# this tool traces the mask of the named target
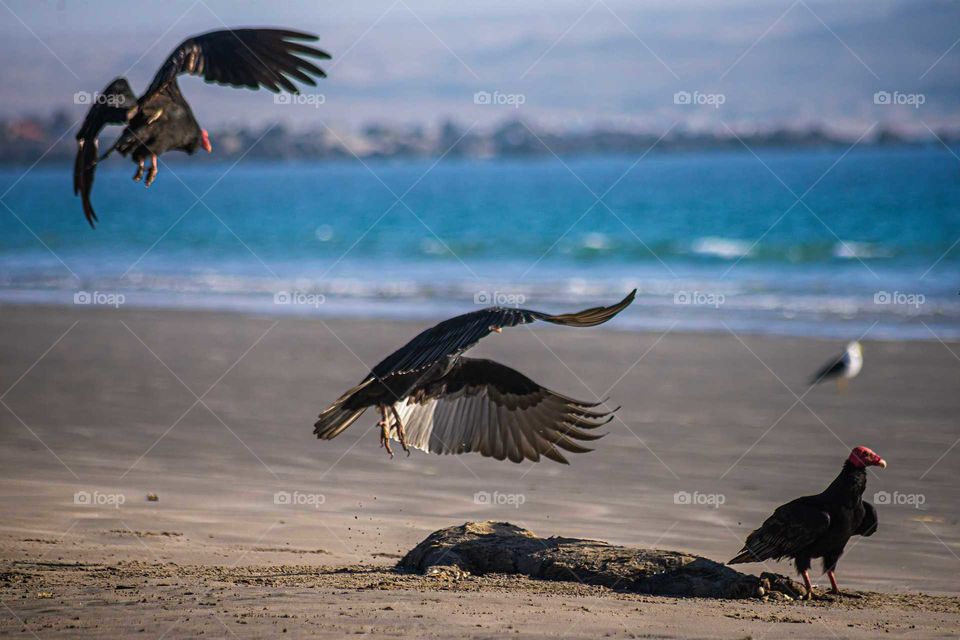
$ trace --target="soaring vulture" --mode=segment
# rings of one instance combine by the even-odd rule
[[[379,410],[380,443],[392,457],[390,439],[398,441],[409,456],[409,447],[439,454],[457,454],[473,452],[500,460],[508,459],[518,463],[526,459],[536,462],[543,456],[560,463],[568,463],[559,449],[574,453],[591,451],[575,441],[592,441],[603,436],[589,432],[613,419],[612,411],[596,409],[601,403],[582,402],[547,389],[512,368],[490,360],[469,358],[461,355],[484,337],[503,328],[539,321],[574,327],[592,327],[608,321],[632,303],[636,289],[617,304],[607,307],[597,307],[570,314],[554,315],[526,309],[491,307],[454,317],[424,331],[374,367],[358,385],[350,389],[319,415],[314,431],[318,438],[331,440],[350,426],[371,406]]]
[[[325,77],[325,72],[307,58],[330,59],[327,53],[297,41],[314,41],[318,38],[312,34],[289,30],[265,28],[246,28],[210,32],[187,39],[172,52],[160,68],[146,92],[137,98],[124,77],[115,78],[101,93],[93,95],[90,109],[76,137],[78,146],[74,170],[74,193],[81,196],[85,217],[92,228],[98,219],[90,200],[96,164],[115,150],[125,157],[130,155],[138,167],[132,179],[139,181],[143,175],[145,159],[150,158],[151,164],[144,182],[149,187],[156,177],[158,155],[170,150],[180,150],[192,155],[200,148],[213,152],[207,131],[200,127],[179,88],[177,79],[182,73],[199,76],[209,83],[256,89],[262,86],[275,93],[281,90],[297,93],[296,80],[313,87],[316,83],[311,76]],[[107,124],[127,125],[118,139],[102,156],[98,158],[98,135]]]
[[[873,505],[861,499],[866,487],[866,466],[886,467],[886,462],[868,447],[858,446],[852,450],[840,473],[823,493],[799,498],[779,507],[760,527],[749,535],[742,550],[728,564],[765,561],[772,559],[793,558],[798,573],[802,575],[806,589],[806,598],[812,598],[812,587],[808,572],[813,558],[822,558],[822,565],[830,580],[833,594],[841,594],[834,573],[838,562],[849,539],[854,535],[869,536],[876,532],[878,525],[877,513]]]
[[[841,355],[829,361],[814,374],[809,380],[809,385],[815,385],[823,381],[833,379],[837,380],[838,386],[841,390],[845,390],[847,380],[854,378],[860,373],[863,365],[863,355],[862,348],[859,342],[855,341],[848,344]]]

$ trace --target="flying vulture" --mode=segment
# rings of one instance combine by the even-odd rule
[[[825,380],[836,379],[840,390],[845,390],[847,381],[857,376],[861,371],[863,364],[863,355],[862,348],[859,342],[855,341],[848,344],[843,354],[825,364],[809,379],[809,385],[815,385]]]
[[[834,572],[847,543],[853,535],[869,536],[876,532],[878,527],[877,513],[873,505],[861,499],[866,486],[866,466],[886,467],[886,462],[868,447],[858,446],[852,450],[840,473],[825,491],[817,495],[801,497],[781,506],[756,530],[749,535],[742,550],[728,564],[765,561],[772,559],[792,558],[799,574],[803,576],[807,599],[812,598],[812,587],[808,572],[813,558],[822,558],[822,565],[831,582],[831,593],[840,594]]]
[[[602,403],[582,402],[547,389],[515,370],[492,360],[468,358],[461,355],[489,333],[538,320],[573,327],[592,327],[608,321],[632,303],[636,289],[614,306],[590,308],[576,313],[557,315],[517,308],[491,307],[454,317],[424,331],[374,367],[358,385],[350,389],[319,415],[314,431],[318,438],[331,440],[352,425],[368,408],[376,407],[379,412],[380,444],[393,457],[390,440],[398,441],[409,456],[409,447],[439,454],[478,452],[484,456],[518,463],[526,459],[536,462],[543,456],[560,463],[568,463],[559,449],[574,453],[591,451],[575,441],[593,441],[603,436],[589,432],[613,419],[612,412],[596,408]]]
[[[92,105],[76,137],[78,146],[74,170],[74,193],[81,196],[85,217],[92,228],[98,219],[90,200],[96,165],[115,150],[125,157],[130,155],[138,167],[132,179],[139,181],[143,176],[145,159],[152,160],[144,182],[149,187],[156,177],[158,156],[170,150],[180,150],[192,155],[200,148],[212,153],[212,146],[207,131],[200,127],[179,88],[177,79],[182,73],[199,76],[209,83],[256,89],[262,86],[275,93],[281,91],[298,92],[294,80],[314,87],[315,82],[311,76],[325,77],[326,73],[307,58],[330,59],[327,53],[297,41],[314,41],[318,38],[312,34],[283,29],[253,28],[214,31],[187,39],[174,50],[159,69],[147,90],[138,99],[125,78],[117,77],[101,93],[91,96]],[[107,124],[126,125],[118,140],[98,158],[98,135]]]

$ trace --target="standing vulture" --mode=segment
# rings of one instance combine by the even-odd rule
[[[297,93],[294,79],[313,87],[316,83],[311,76],[325,77],[325,72],[307,58],[330,59],[328,53],[297,41],[314,41],[318,38],[312,34],[283,29],[253,28],[214,31],[187,39],[171,53],[154,77],[148,89],[138,99],[125,78],[117,77],[99,94],[93,94],[92,105],[76,137],[78,146],[74,170],[74,193],[81,196],[84,213],[92,228],[98,219],[90,200],[96,164],[115,150],[125,157],[130,155],[138,167],[132,179],[139,181],[143,175],[145,159],[151,159],[144,184],[149,187],[156,177],[158,156],[170,150],[180,150],[192,155],[199,148],[213,152],[207,131],[199,126],[178,85],[177,77],[184,73],[201,77],[208,83],[256,89],[262,86],[275,93],[281,90]],[[98,158],[98,135],[107,124],[127,125],[118,139],[102,156]]]
[[[546,389],[515,370],[491,360],[468,358],[461,354],[492,332],[538,320],[572,327],[592,327],[608,321],[632,303],[636,289],[617,304],[559,315],[515,308],[491,307],[454,317],[424,331],[374,367],[358,385],[349,390],[319,415],[314,431],[318,438],[330,440],[344,431],[372,406],[379,410],[380,443],[392,457],[390,439],[398,441],[409,456],[409,446],[438,454],[477,452],[481,455],[519,463],[525,459],[538,462],[541,455],[560,463],[568,463],[558,449],[574,453],[591,451],[574,441],[591,441],[603,436],[588,432],[612,420],[614,412],[597,409],[599,403],[582,402]]]
[[[765,561],[772,559],[793,558],[798,572],[802,575],[806,589],[806,598],[812,598],[812,586],[808,572],[813,558],[822,558],[822,565],[830,580],[833,594],[841,594],[834,574],[838,562],[849,539],[854,535],[869,536],[876,532],[878,525],[877,513],[873,505],[861,499],[866,487],[866,466],[887,467],[886,462],[868,447],[858,446],[852,450],[840,473],[827,489],[818,495],[801,497],[781,506],[756,530],[749,535],[743,548],[728,564]]]
[[[825,380],[836,379],[841,391],[845,390],[847,380],[854,378],[860,373],[863,365],[863,354],[861,345],[857,340],[847,345],[844,352],[836,358],[828,362],[815,373],[809,380],[809,385],[815,385]]]

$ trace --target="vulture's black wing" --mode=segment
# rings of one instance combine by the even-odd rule
[[[317,36],[307,33],[281,29],[254,28],[216,31],[188,38],[175,49],[160,68],[144,96],[153,95],[172,82],[181,74],[189,74],[201,77],[207,82],[236,87],[258,88],[262,86],[275,93],[283,89],[293,93],[298,92],[293,79],[314,87],[315,82],[311,76],[325,77],[326,73],[307,58],[330,59],[329,53],[296,41],[317,41]]]
[[[97,217],[90,200],[96,166],[98,161],[99,133],[107,124],[125,124],[132,109],[138,100],[125,78],[119,77],[112,81],[101,93],[91,96],[91,106],[76,137],[78,146],[74,169],[74,193],[81,196],[85,215],[89,224],[94,227]]]
[[[809,385],[814,385],[822,381],[836,377],[842,374],[845,368],[845,353],[828,362],[811,377],[808,382]]]
[[[743,548],[728,564],[755,562],[794,556],[812,543],[829,528],[831,518],[828,513],[810,504],[806,504],[803,497],[780,507],[756,530],[749,535]]]
[[[539,320],[556,324],[578,327],[592,327],[608,321],[632,303],[636,294],[635,289],[618,303],[608,307],[595,307],[571,314],[553,315],[531,310],[513,308],[491,307],[454,317],[424,331],[374,367],[369,378],[383,379],[388,376],[423,369],[447,357],[461,354],[497,328],[511,327]]]
[[[536,462],[543,456],[560,463],[568,463],[560,450],[576,453],[591,451],[576,442],[597,440],[603,435],[588,432],[613,419],[612,411],[595,410],[599,403],[584,403],[546,389],[517,371],[491,360],[461,357],[443,378],[415,389],[406,399],[395,405],[404,428],[406,444],[425,451],[440,454],[457,454],[473,452],[500,460],[508,459],[518,463],[526,459]],[[391,435],[396,439],[395,429]]]
[[[864,512],[864,516],[858,528],[853,535],[860,535],[866,537],[873,535],[878,529],[878,517],[875,507],[869,502],[863,501]]]

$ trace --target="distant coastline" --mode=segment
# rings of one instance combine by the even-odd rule
[[[515,119],[484,129],[472,128],[452,120],[445,120],[434,126],[371,123],[354,132],[333,131],[321,125],[308,130],[292,131],[280,123],[258,128],[249,127],[223,128],[210,131],[217,152],[212,156],[199,155],[199,161],[233,161],[243,157],[258,160],[318,160],[351,158],[355,155],[364,158],[428,158],[441,156],[479,158],[600,155],[713,150],[742,151],[767,148],[845,148],[855,143],[861,146],[942,146],[960,143],[960,130],[939,131],[926,138],[912,137],[880,124],[859,142],[856,136],[832,132],[827,127],[818,125],[801,128],[784,127],[750,131],[692,131],[676,127],[665,134],[610,126],[597,126],[588,130],[558,131]],[[45,117],[0,118],[0,165],[58,164],[72,162],[75,152],[73,119],[64,110]]]

